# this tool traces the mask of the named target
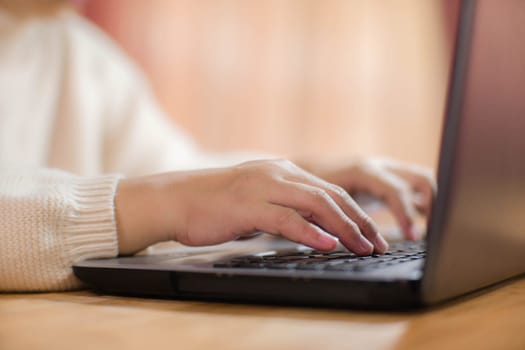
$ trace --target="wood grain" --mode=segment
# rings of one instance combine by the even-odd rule
[[[156,349],[375,349],[525,349],[525,279],[520,279],[476,296],[472,296],[428,310],[418,312],[392,313],[271,306],[244,305],[185,301],[130,298],[100,295],[88,291],[65,293],[39,294],[0,294],[0,349]]]

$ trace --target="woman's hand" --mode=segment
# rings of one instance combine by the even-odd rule
[[[406,238],[412,240],[417,238],[413,228],[414,219],[418,212],[429,215],[433,198],[436,193],[436,184],[430,169],[389,159],[378,159],[366,159],[353,162],[340,163],[336,165],[303,162],[302,166],[318,176],[331,183],[337,184],[353,195],[359,192],[365,192],[385,201],[396,218]]]
[[[359,167],[329,173],[327,179],[345,185],[345,189],[311,174],[286,160],[268,160],[243,163],[235,167],[173,173],[121,180],[115,203],[118,229],[120,254],[131,254],[159,241],[175,240],[184,244],[194,246],[218,244],[261,231],[280,236],[319,250],[328,251],[335,248],[338,240],[350,250],[360,255],[385,252],[389,247],[371,220],[348,194],[347,189],[367,189],[378,195],[389,194],[388,199],[403,216],[410,206],[404,193],[387,190],[381,172],[383,168]],[[389,183],[393,184],[396,180],[392,179]]]

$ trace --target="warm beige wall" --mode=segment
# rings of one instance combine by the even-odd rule
[[[89,0],[86,12],[112,34],[138,61],[150,76],[160,100],[176,121],[189,129],[202,144],[214,149],[254,148],[287,155],[314,155],[385,154],[434,165],[440,133],[448,73],[449,47],[444,28],[443,2],[436,0],[251,0]]]

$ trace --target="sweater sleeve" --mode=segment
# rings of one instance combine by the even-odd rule
[[[113,175],[86,178],[51,169],[32,170],[7,168],[3,165],[0,169],[0,291],[55,291],[76,289],[82,286],[72,273],[72,263],[89,258],[115,257],[118,253],[118,247],[114,209],[114,199],[119,176]]]

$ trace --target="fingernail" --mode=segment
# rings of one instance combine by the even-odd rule
[[[323,247],[318,249],[329,251],[334,249],[337,245],[337,240],[331,236],[330,236],[326,234],[319,234],[318,239],[319,244]]]
[[[377,236],[376,242],[376,246],[377,250],[379,253],[383,253],[387,251],[389,247],[389,245],[385,239],[379,234]]]
[[[369,241],[362,237],[359,241],[359,253],[362,254],[370,254],[373,252],[374,248],[374,247]]]

